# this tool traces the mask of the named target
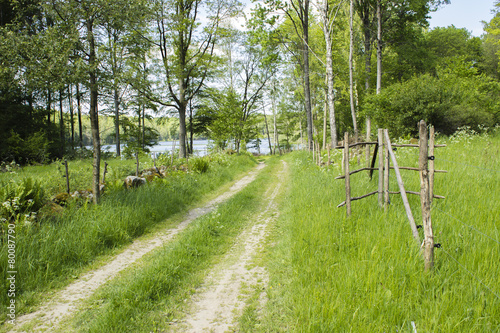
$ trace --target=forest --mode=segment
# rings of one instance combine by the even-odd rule
[[[100,159],[102,138],[116,145],[116,155],[120,156],[123,144],[132,152],[145,151],[158,140],[160,133],[179,140],[179,155],[184,158],[191,153],[193,137],[210,138],[221,150],[230,146],[239,152],[249,142],[258,138],[269,140],[270,145],[287,146],[294,142],[312,147],[313,141],[336,145],[340,133],[348,131],[358,138],[378,127],[388,128],[393,135],[413,137],[419,119],[433,124],[438,132],[449,136],[464,125],[478,131],[496,126],[500,121],[500,88],[498,67],[500,46],[500,1],[495,2],[496,14],[490,22],[484,22],[484,35],[475,38],[467,29],[452,26],[429,29],[429,13],[447,4],[448,0],[409,0],[293,1],[267,0],[243,4],[235,0],[46,0],[1,0],[0,6],[0,159],[5,162],[15,161],[21,164],[44,163],[57,158],[78,156],[85,142],[93,145],[94,193],[99,193]]]

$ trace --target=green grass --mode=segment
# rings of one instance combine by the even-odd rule
[[[333,180],[340,172],[337,166],[326,169],[312,165],[309,155],[301,153],[289,155],[292,180],[274,238],[277,244],[272,250],[268,264],[270,274],[269,299],[263,321],[253,332],[413,332],[412,321],[418,332],[489,332],[500,331],[500,244],[499,226],[500,178],[500,137],[496,135],[448,140],[448,147],[436,150],[436,168],[448,170],[448,174],[436,174],[435,193],[447,198],[433,203],[432,218],[435,240],[443,246],[435,251],[435,269],[430,273],[425,273],[423,260],[412,237],[401,199],[395,195],[391,197],[392,204],[386,212],[378,207],[376,196],[352,203],[352,217],[345,218],[345,208],[335,208],[345,197],[343,180]],[[365,173],[351,176],[353,197],[376,190],[377,184],[376,178],[370,183]],[[417,150],[397,149],[398,163],[405,166],[417,166],[418,154]],[[402,170],[406,189],[419,191],[418,173]],[[417,195],[409,198],[417,224],[421,224],[420,202]],[[391,174],[391,190],[396,190],[395,175]],[[458,221],[466,223],[488,236],[483,235]]]
[[[162,331],[168,327],[170,321],[178,318],[185,305],[183,300],[190,297],[195,288],[199,287],[211,264],[220,259],[230,248],[235,238],[250,221],[264,200],[263,193],[273,180],[272,176],[276,169],[277,159],[272,159],[267,167],[260,173],[255,181],[211,213],[194,221],[183,233],[157,251],[145,258],[141,264],[123,273],[120,278],[109,283],[92,297],[74,322],[61,329],[65,331],[100,332],[153,332]]]
[[[180,172],[137,189],[129,190],[118,189],[109,191],[103,198],[100,205],[85,204],[81,206],[70,206],[55,218],[43,221],[30,227],[16,227],[16,259],[17,277],[16,284],[17,292],[16,296],[17,316],[27,311],[39,302],[44,295],[52,289],[62,287],[101,256],[110,253],[116,249],[130,243],[133,239],[148,232],[165,219],[185,209],[194,203],[201,200],[203,196],[230,181],[237,175],[255,165],[255,161],[247,156],[225,157],[223,163],[213,163],[207,173],[199,174],[193,173],[185,174]],[[1,246],[0,253],[1,278],[0,289],[7,290],[7,245],[5,241]],[[0,298],[1,302],[0,319],[5,321],[6,315],[7,293],[1,293]]]

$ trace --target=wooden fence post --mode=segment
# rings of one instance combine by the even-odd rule
[[[389,152],[393,165],[401,195],[403,201],[407,216],[409,220],[412,231],[413,236],[420,245],[420,240],[417,228],[411,210],[407,197],[406,191],[404,186],[400,172],[397,161],[392,148],[389,135],[387,130],[385,130],[384,135],[385,135],[386,145],[387,151]]]
[[[389,195],[389,181],[390,163],[389,148],[385,143],[384,146],[385,150],[384,159],[384,208],[387,209],[390,200]],[[387,131],[387,137],[388,135],[388,130],[384,128],[384,135]]]
[[[346,202],[346,211],[348,218],[351,214],[351,205],[350,176],[349,171],[350,173],[349,166],[349,136],[348,132],[345,132],[344,139],[344,160],[345,180]]]
[[[140,153],[136,152],[136,177],[140,176],[139,175],[139,154]]]
[[[434,243],[431,219],[430,210],[430,202],[429,179],[428,161],[429,157],[428,152],[428,135],[425,121],[421,120],[419,124],[419,148],[420,152],[419,155],[420,183],[421,187],[420,194],[423,221],[424,235],[424,254],[425,270],[427,271],[433,268],[434,264]]]
[[[431,205],[434,197],[434,176],[435,172],[434,159],[435,137],[435,131],[433,126],[431,124],[429,131],[429,185],[429,195]]]
[[[366,142],[370,142],[371,138],[371,122],[369,117],[367,117],[366,122],[366,132],[367,130],[366,137]],[[367,144],[365,147],[366,151],[366,159],[367,167],[370,167],[370,145]]]
[[[68,161],[66,160],[64,161],[65,169],[66,185],[67,192],[69,195],[70,191],[69,180],[69,176]]]
[[[384,206],[384,160],[383,129],[378,129],[378,155],[379,153],[378,172],[379,176],[378,183],[378,198],[379,206],[382,207]]]

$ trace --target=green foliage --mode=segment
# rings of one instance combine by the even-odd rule
[[[10,182],[4,183],[0,183],[0,211],[1,231],[1,236],[4,237],[4,222],[14,222],[22,226],[36,221],[36,215],[37,213],[47,201],[47,197],[39,182],[35,181],[31,178],[25,178],[19,183]]]
[[[444,134],[452,134],[458,127],[467,125],[477,129],[481,125],[488,127],[492,127],[500,121],[499,104],[500,84],[484,76],[464,75],[465,69],[459,72],[463,75],[452,74],[444,72],[438,79],[429,75],[418,76],[402,83],[397,83],[384,89],[380,95],[369,96],[363,106],[366,114],[370,115],[376,124],[380,127],[388,128],[395,136],[415,135],[417,131],[416,123],[422,119],[435,126],[436,130]]]
[[[190,160],[190,166],[192,171],[199,173],[206,173],[209,169],[210,164],[209,161],[209,157],[195,157],[191,159]]]

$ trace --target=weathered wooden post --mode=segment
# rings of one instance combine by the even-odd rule
[[[139,175],[139,154],[140,153],[136,152],[136,177],[140,176]]]
[[[431,205],[434,197],[434,176],[435,172],[434,159],[435,137],[435,131],[433,126],[431,124],[429,131],[429,152],[428,150],[429,158],[429,195]]]
[[[64,161],[65,169],[66,185],[67,192],[68,194],[70,193],[69,178],[69,173],[68,164],[67,160]]]
[[[417,228],[411,210],[408,200],[407,195],[402,179],[397,161],[392,148],[389,135],[387,130],[385,130],[384,135],[385,135],[386,145],[387,150],[391,158],[393,164],[396,177],[400,192],[406,212],[409,221],[413,236],[420,245],[420,240]]]
[[[383,139],[383,129],[378,129],[378,152],[379,156],[378,167],[378,172],[379,176],[378,183],[378,198],[379,206],[382,207],[384,206],[384,151],[383,146],[384,148]]]
[[[345,180],[346,202],[346,213],[348,217],[351,215],[351,203],[350,176],[349,171],[350,173],[349,166],[349,136],[348,132],[345,132],[344,139],[344,160]]]
[[[389,194],[389,182],[390,162],[389,149],[390,149],[385,143],[384,146],[385,150],[384,159],[384,207],[386,210],[390,201]],[[388,135],[388,130],[384,128],[384,136],[387,132],[387,137]]]
[[[371,138],[371,122],[369,116],[366,120],[366,142],[370,142]],[[367,167],[370,167],[370,145],[367,144],[365,147],[366,151],[366,159]]]
[[[429,154],[428,153],[428,135],[425,121],[421,120],[419,124],[419,160],[420,186],[421,184],[420,195],[422,212],[424,233],[424,240],[423,244],[425,268],[426,272],[434,267],[434,243],[431,219],[430,210],[429,172],[428,167]]]

